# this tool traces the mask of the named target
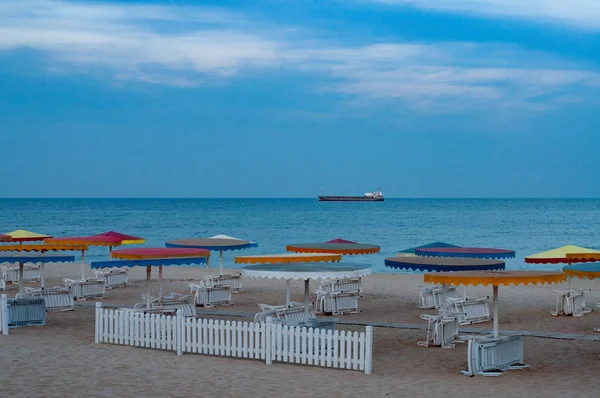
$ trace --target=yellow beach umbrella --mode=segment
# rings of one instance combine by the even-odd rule
[[[525,263],[546,264],[550,264],[569,263],[567,255],[573,253],[594,253],[598,252],[597,250],[571,245],[567,245],[562,247],[535,254],[525,257]]]
[[[11,241],[16,242],[22,243],[23,242],[42,241],[45,239],[52,238],[52,236],[33,232],[20,229],[21,230],[17,230],[3,234],[11,237]]]

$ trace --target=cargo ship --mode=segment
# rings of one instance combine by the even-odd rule
[[[384,198],[380,190],[370,193],[366,193],[362,196],[324,196],[321,188],[321,195],[318,196],[319,201],[346,201],[369,202],[377,202],[384,201]]]

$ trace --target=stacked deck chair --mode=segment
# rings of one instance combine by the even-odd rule
[[[65,286],[70,289],[75,300],[100,299],[105,298],[105,283],[104,279],[100,279],[95,277],[91,277],[80,280],[65,278],[63,279]]]
[[[26,287],[24,295],[18,294],[17,298],[41,297],[44,299],[46,307],[46,311],[50,312],[65,311],[70,311],[74,310],[74,299],[70,287],[55,286],[50,288],[36,288]]]
[[[19,266],[14,266],[2,266],[2,279],[9,283],[15,284],[19,284]],[[23,276],[24,281],[39,281],[41,277],[40,269],[40,265],[30,265],[26,264],[28,265],[24,265]]]
[[[173,292],[168,296],[153,298],[152,297],[150,303],[151,309],[158,310],[176,310],[176,313],[186,317],[194,317],[197,315],[196,308],[193,302],[193,299],[191,295],[184,295]],[[134,309],[139,310],[145,310],[147,305],[146,300],[146,294],[141,294],[143,302],[135,304]]]
[[[205,287],[221,287],[228,286],[232,291],[234,293],[240,292],[242,289],[242,284],[241,273],[228,273],[220,275],[205,275],[202,282]]]
[[[330,281],[322,284],[316,292],[317,295],[316,302],[317,313],[334,315],[359,312],[358,300],[361,295],[362,289],[361,282],[361,278],[349,278]]]
[[[213,286],[211,282],[207,282],[206,284],[204,280],[199,283],[201,284],[193,283],[188,283],[191,290],[191,294],[194,294],[194,302],[196,306],[206,307],[210,307],[218,305],[232,305],[232,289],[229,285]]]
[[[106,270],[93,270],[96,278],[104,281],[105,287],[107,289],[112,289],[118,287],[125,287],[128,282],[128,269],[110,269]]]

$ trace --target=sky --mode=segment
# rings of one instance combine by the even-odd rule
[[[408,0],[202,1],[131,1],[109,2],[102,1],[0,0],[0,197],[316,197],[322,187],[324,194],[360,194],[381,188],[385,197],[427,198],[600,197],[600,2],[596,0]]]

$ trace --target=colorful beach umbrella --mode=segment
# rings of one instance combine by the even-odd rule
[[[285,279],[286,281],[293,280],[304,280],[304,300],[306,316],[309,317],[309,283],[310,279],[317,280],[326,280],[352,278],[357,278],[369,275],[373,272],[370,265],[344,262],[336,262],[334,263],[298,263],[250,265],[243,268],[242,273],[244,276],[252,278]]]
[[[2,234],[1,236],[0,234],[0,242],[7,242],[12,240],[12,237],[10,235],[6,235]]]
[[[258,242],[239,239],[222,234],[206,238],[193,238],[173,240],[166,242],[166,247],[173,248],[199,248],[214,251],[219,251],[220,255],[220,275],[223,275],[223,251],[239,250],[258,247]]]
[[[25,242],[42,241],[49,238],[52,238],[52,236],[33,232],[24,230],[17,230],[3,234],[10,236],[12,241],[21,243]]]
[[[34,252],[30,253],[20,253],[12,254],[0,253],[0,263],[6,262],[9,263],[19,263],[19,293],[24,294],[24,277],[23,272],[24,264],[29,263],[40,264],[40,277],[41,287],[45,288],[44,265],[46,263],[69,262],[74,262],[75,257],[72,255],[53,253],[43,253]]]
[[[600,251],[587,251],[589,252],[577,253],[568,253],[566,256],[567,262],[572,263],[600,262]]]
[[[145,239],[140,237],[138,237],[131,235],[124,234],[117,232],[113,231],[110,231],[106,232],[94,235],[92,236],[102,237],[106,236],[120,239],[122,245],[135,244],[141,244],[145,243]]]
[[[494,328],[493,332],[494,338],[498,338],[498,288],[501,284],[507,286],[513,284],[517,286],[521,284],[525,285],[550,284],[564,282],[567,276],[562,272],[548,271],[509,271],[473,271],[428,273],[423,276],[426,283],[438,284],[472,285],[476,286],[481,285],[488,286],[493,285],[493,305],[494,317],[493,315]]]
[[[368,244],[358,243],[338,238],[327,242],[319,243],[305,243],[291,244],[286,246],[286,251],[300,253],[331,253],[347,255],[374,254],[380,252],[380,246],[372,244]]]
[[[122,260],[91,262],[91,269],[111,268],[132,267],[139,266],[146,267],[146,285],[147,289],[146,300],[146,309],[150,309],[150,303],[151,299],[150,295],[151,275],[151,268],[155,266],[159,266],[159,296],[163,297],[163,277],[162,272],[163,266],[192,266],[206,263],[207,259],[210,255],[210,251],[199,249],[183,249],[145,248],[147,249],[139,249],[121,250],[113,251],[113,258],[125,258]],[[165,257],[160,257],[161,253]],[[184,250],[178,252],[175,250]],[[118,252],[127,252],[125,253],[116,253]]]
[[[415,249],[415,254],[418,256],[451,257],[468,258],[497,259],[515,258],[515,251],[513,250],[489,248],[469,247],[442,247],[440,248],[430,247],[428,248],[423,248]]]
[[[135,249],[128,249],[116,250],[112,252],[111,257],[115,259],[126,260],[129,261],[118,261],[116,267],[120,267],[138,265],[147,267],[148,290],[151,270],[151,266],[159,266],[159,293],[162,298],[163,290],[163,266],[191,264],[206,264],[210,255],[210,251],[205,249],[187,248],[137,248]],[[110,261],[106,262],[96,262],[97,266],[91,268],[105,268],[114,267],[109,264],[115,261]],[[194,261],[187,260],[185,259],[191,259]]]
[[[525,263],[544,264],[554,264],[567,263],[571,262],[566,257],[571,254],[595,253],[599,251],[592,249],[572,245],[568,245],[561,247],[535,254],[525,257]]]
[[[284,254],[268,254],[248,256],[236,256],[234,259],[235,263],[240,264],[265,264],[269,263],[274,264],[288,264],[295,263],[318,262],[338,262],[342,260],[342,254],[316,253],[286,253]],[[290,282],[289,278],[286,282],[286,304],[289,304],[290,300]]]
[[[415,252],[417,249],[432,248],[448,248],[452,247],[455,248],[459,247],[459,246],[442,242],[436,241],[438,242],[434,242],[427,244],[399,251],[396,253],[398,257],[407,256],[416,256]]]
[[[563,272],[565,272],[568,277],[573,277],[583,279],[583,278],[590,279],[595,279],[600,278],[600,262],[595,262],[591,263],[585,263],[573,264],[563,267]],[[600,258],[600,252],[597,257]]]

